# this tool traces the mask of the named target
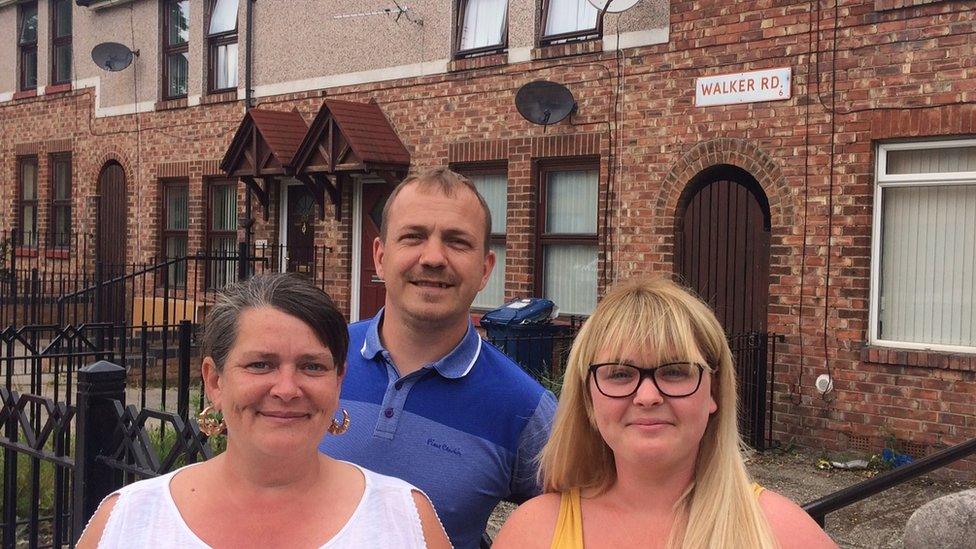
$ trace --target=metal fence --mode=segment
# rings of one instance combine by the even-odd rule
[[[28,326],[0,331],[4,352],[0,360],[5,384],[0,389],[0,424],[4,425],[0,445],[3,453],[2,502],[0,509],[0,541],[3,547],[59,547],[72,544],[102,497],[128,482],[170,471],[180,465],[211,456],[213,452],[190,419],[202,406],[202,391],[198,373],[193,370],[193,325],[185,320],[174,330],[174,358],[159,365],[162,375],[150,376],[150,362],[144,354],[124,368],[123,349],[111,332],[120,331],[124,338],[130,328],[101,325],[69,326]],[[142,333],[142,342],[150,339]]]
[[[297,271],[319,286],[326,283],[332,248],[324,246],[302,248],[238,243],[233,249],[205,250],[176,257],[153,257],[146,261],[117,264],[99,262],[95,256],[95,247],[89,235],[77,234],[53,237],[41,234],[28,238],[30,245],[23,245],[24,237],[17,231],[0,232],[0,326],[53,324],[60,326],[99,322],[130,326],[151,325],[176,325],[181,319],[201,324],[220,287],[244,277],[263,272]]]

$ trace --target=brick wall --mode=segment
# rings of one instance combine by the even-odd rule
[[[536,175],[541,161],[578,156],[600,157],[601,207],[610,206],[600,259],[616,279],[651,272],[674,272],[676,213],[685,186],[699,171],[716,164],[731,164],[749,171],[768,197],[771,221],[768,329],[785,335],[774,382],[775,438],[818,449],[877,448],[890,437],[921,453],[976,436],[976,367],[973,356],[869,348],[867,344],[875,143],[885,139],[972,136],[976,129],[976,15],[967,1],[919,2],[843,1],[834,9],[807,2],[714,2],[672,1],[670,43],[623,51],[621,56],[591,48],[552,59],[538,51],[534,61],[515,65],[465,66],[447,74],[260,99],[261,108],[297,109],[310,121],[324,96],[357,101],[377,100],[410,151],[413,171],[436,165],[505,161],[509,176],[507,258],[504,268],[507,300],[534,292]],[[114,155],[125,169],[131,187],[129,257],[147,258],[156,252],[158,177],[183,169],[191,181],[191,196],[202,197],[202,184],[225,149],[244,112],[239,101],[92,120],[92,90],[84,88],[51,98],[27,99],[0,104],[0,202],[13,213],[16,151],[67,140],[74,155],[76,225],[83,231],[93,230],[94,183],[104,159]],[[786,101],[703,108],[693,106],[696,77],[776,67],[793,68],[792,98]],[[516,112],[512,99],[519,85],[544,77],[568,85],[580,107],[568,120],[546,129],[529,125]],[[329,289],[348,313],[352,256],[351,191],[344,189],[341,223],[331,213],[316,225],[316,243],[334,249],[327,261]],[[277,242],[277,191],[267,221],[256,211],[255,237]],[[823,372],[833,375],[836,389],[827,400],[816,394],[812,381]],[[44,155],[39,155],[42,184],[45,180]],[[955,467],[974,472],[973,460]]]

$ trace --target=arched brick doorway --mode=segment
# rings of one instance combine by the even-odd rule
[[[770,216],[767,198],[756,179],[743,169],[729,165],[718,165],[704,169],[689,182],[678,204],[676,235],[675,272],[711,306],[728,334],[732,336],[749,332],[765,332],[767,322],[770,231]]]
[[[766,331],[767,322],[770,243],[770,216],[767,198],[756,179],[743,169],[729,165],[717,165],[704,170],[691,179],[679,201],[676,219],[676,273],[712,307],[729,337],[738,378],[739,424],[742,438],[757,450],[765,447],[765,433],[769,421],[768,346],[770,338]]]
[[[103,280],[109,280],[123,274],[126,257],[127,203],[125,172],[121,165],[114,161],[109,161],[100,170],[97,188],[96,258],[97,264],[96,274]],[[97,298],[96,309],[97,321],[119,323],[124,321],[124,284],[110,284],[101,287]]]

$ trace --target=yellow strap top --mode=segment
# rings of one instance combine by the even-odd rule
[[[584,549],[583,542],[582,515],[581,511],[580,492],[578,488],[574,488],[561,494],[560,507],[550,549]],[[752,490],[757,500],[765,488],[753,481]]]
[[[580,493],[579,488],[574,488],[561,494],[560,508],[550,549],[583,549],[583,538]]]

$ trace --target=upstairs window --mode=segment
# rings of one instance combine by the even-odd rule
[[[71,239],[72,168],[70,154],[52,155],[50,163],[51,174],[51,225],[50,244],[56,248],[69,248]]]
[[[507,47],[507,14],[508,0],[460,0],[458,8],[458,21],[456,50],[459,56],[465,56],[502,51]]]
[[[37,247],[38,215],[38,188],[37,184],[38,168],[37,157],[21,157],[18,162],[19,195],[18,222],[21,233],[20,244],[25,247]]]
[[[237,38],[238,0],[211,0],[211,5],[207,36],[209,53],[208,58],[208,70],[209,92],[214,93],[232,90],[237,88],[238,42]]]
[[[19,89],[23,91],[37,89],[37,40],[38,32],[37,1],[18,4],[18,41]]]
[[[52,84],[62,84],[69,83],[71,79],[72,51],[72,0],[54,0],[51,4],[51,16],[52,64],[51,68],[52,74],[51,80]]]
[[[163,96],[164,100],[183,98],[187,96],[188,84],[188,70],[189,0],[166,0],[163,5],[163,19],[162,39],[163,63],[162,68]]]
[[[592,5],[586,0],[544,0],[543,7],[543,29],[541,42],[543,45],[569,41],[590,39],[599,37],[601,33],[601,20],[599,10]]]
[[[879,145],[872,245],[871,341],[875,344],[910,349],[928,349],[971,353],[976,351],[976,216],[976,140],[960,140],[888,144]]]

